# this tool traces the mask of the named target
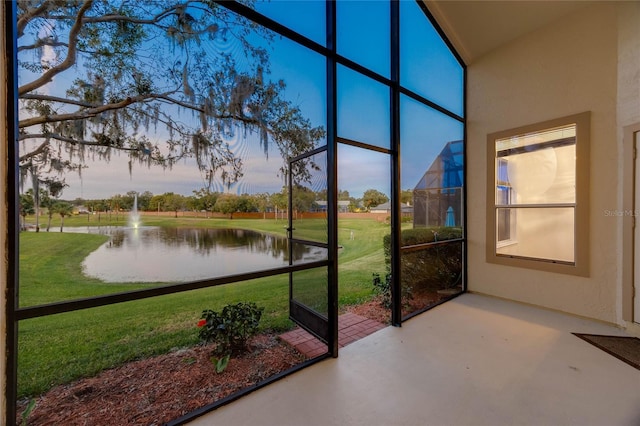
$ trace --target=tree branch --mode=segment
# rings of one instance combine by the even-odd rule
[[[30,21],[35,17],[41,14],[47,10],[49,6],[49,1],[45,0],[39,7],[35,8],[30,8],[18,18],[17,27],[17,32],[19,38],[24,34],[24,30]]]
[[[88,108],[94,107],[96,105],[89,103],[70,99],[47,95],[41,94],[26,94],[20,97],[20,99],[36,100],[43,101],[48,101],[61,103],[66,104],[70,104]]]
[[[91,8],[93,0],[85,0],[78,12],[76,20],[71,28],[69,32],[69,46],[65,60],[58,65],[49,69],[39,78],[19,88],[18,93],[21,96],[34,90],[52,81],[53,77],[74,65],[76,61],[76,51],[78,35],[82,27],[82,19],[87,10]]]
[[[19,157],[19,163],[22,163],[42,153],[48,149],[49,145],[49,140],[46,140],[34,150],[24,155]]]
[[[36,49],[43,46],[60,47],[69,47],[67,43],[54,41],[47,41],[44,39],[39,39],[37,42],[31,45],[27,45],[21,46],[18,47],[17,51],[20,52],[25,50]]]
[[[184,102],[171,97],[167,94],[155,95],[156,98],[179,106],[188,109],[198,112],[206,113],[204,109],[195,105]],[[247,124],[257,125],[261,123],[257,120],[249,117],[235,114],[224,114],[212,116],[209,114],[210,117],[216,119],[229,119]],[[269,131],[271,129],[266,129]]]
[[[28,139],[39,138],[53,139],[68,143],[75,145],[91,146],[108,147],[122,151],[140,151],[140,148],[117,147],[97,142],[93,142],[85,140],[78,140],[53,133],[42,133],[38,134],[22,134],[19,138],[20,141]],[[48,144],[50,142],[47,140],[34,151],[20,158],[20,161],[23,161],[23,157],[31,157],[45,150],[43,148],[40,152],[36,152],[44,145]]]
[[[57,122],[70,120],[74,120],[90,118],[107,111],[123,108],[135,102],[140,102],[149,97],[150,96],[141,95],[133,98],[128,98],[119,102],[108,104],[93,108],[89,108],[72,113],[53,115],[47,115],[34,117],[19,121],[19,128],[25,128],[33,125]]]
[[[136,18],[131,16],[115,14],[109,14],[101,16],[83,18],[83,23],[96,23],[120,21],[125,21],[136,24],[152,25],[156,24],[172,13],[174,13],[177,8],[176,6],[172,6],[158,13],[150,19],[144,19]],[[192,1],[185,1],[184,6],[188,5]]]
[[[29,118],[19,121],[19,128],[25,128],[36,125],[71,120],[85,119],[97,116],[98,114],[112,110],[120,109],[135,103],[140,103],[152,99],[162,100],[175,105],[198,112],[205,112],[203,108],[176,99],[169,96],[173,91],[168,93],[141,95],[131,97],[119,102],[88,108],[71,113],[54,115],[46,115]],[[225,114],[210,117],[216,119],[230,119],[247,124],[256,125],[261,124],[256,120],[249,117],[234,114]],[[33,99],[48,98],[43,100],[59,101],[53,97],[42,95],[31,95]],[[60,99],[59,102],[64,102],[64,99]]]

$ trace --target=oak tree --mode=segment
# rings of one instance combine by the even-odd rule
[[[62,178],[69,171],[81,172],[89,158],[107,161],[117,152],[128,156],[130,170],[136,164],[168,168],[186,158],[192,158],[210,186],[215,178],[229,185],[244,174],[242,161],[226,142],[236,134],[253,135],[265,152],[272,143],[284,160],[280,172],[286,174],[286,159],[313,148],[325,133],[323,127],[314,127],[297,106],[283,97],[285,81],[269,79],[269,51],[264,47],[273,37],[268,31],[211,0],[17,0],[17,64],[19,72],[19,108],[20,167],[24,181],[29,172],[38,180]],[[232,55],[223,47],[231,41],[241,48],[241,55]],[[305,178],[304,170],[296,175]],[[243,4],[252,7],[252,0]]]

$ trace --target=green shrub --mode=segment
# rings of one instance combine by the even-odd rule
[[[379,273],[373,273],[373,277],[372,282],[376,293],[381,295],[381,305],[387,309],[391,309],[392,301],[391,278],[391,273],[386,273],[383,281]],[[413,297],[411,292],[411,288],[407,286],[402,286],[402,304],[406,304]]]
[[[462,243],[450,243],[452,244],[436,245],[413,251],[404,252],[401,257],[401,270],[403,298],[410,297],[412,291],[423,289],[435,290],[453,287],[459,283],[462,275]],[[462,229],[455,227],[425,227],[402,230],[401,235],[401,243],[403,247],[462,238]],[[385,261],[388,275],[390,274],[391,264],[391,235],[385,235],[383,241]],[[381,286],[374,281],[376,288]]]
[[[259,324],[264,308],[258,307],[254,302],[249,303],[241,302],[239,303],[225,306],[220,313],[210,310],[204,310],[201,317],[202,319],[198,324],[201,328],[199,334],[200,339],[204,342],[211,343],[215,343],[214,353],[220,355],[236,355],[246,350],[247,341],[257,333]]]
[[[216,373],[220,374],[225,370],[228,365],[230,359],[230,355],[226,355],[224,356],[219,358],[215,357],[211,357],[210,361],[214,364]]]
[[[381,295],[381,305],[390,310],[392,302],[391,291],[391,274],[386,273],[384,281],[378,273],[373,273],[372,283],[377,294]]]
[[[428,243],[462,238],[462,229],[453,227],[426,227],[422,228],[415,228],[402,230],[401,235],[401,246],[409,246]],[[390,268],[391,250],[391,235],[390,234],[383,236],[383,245],[386,265]]]

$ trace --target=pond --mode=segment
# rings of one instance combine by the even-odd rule
[[[150,227],[143,226],[136,228],[112,227],[102,227],[66,228],[66,232],[98,233],[108,235],[111,239],[89,255],[83,262],[83,271],[88,276],[101,279],[106,282],[183,282],[223,276],[285,266],[289,264],[288,240],[283,237],[246,230],[236,229],[218,229]],[[293,248],[293,257],[295,263],[326,259],[326,250],[317,247],[295,244]]]

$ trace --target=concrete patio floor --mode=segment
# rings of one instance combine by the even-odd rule
[[[626,335],[620,329],[600,323],[555,312],[475,294],[465,294],[408,321],[400,328],[387,327],[341,349],[339,358],[326,360],[266,387],[191,422],[191,426],[214,425],[298,425],[302,426],[323,425],[593,425],[640,425],[640,371],[574,336],[572,332],[615,335]]]

